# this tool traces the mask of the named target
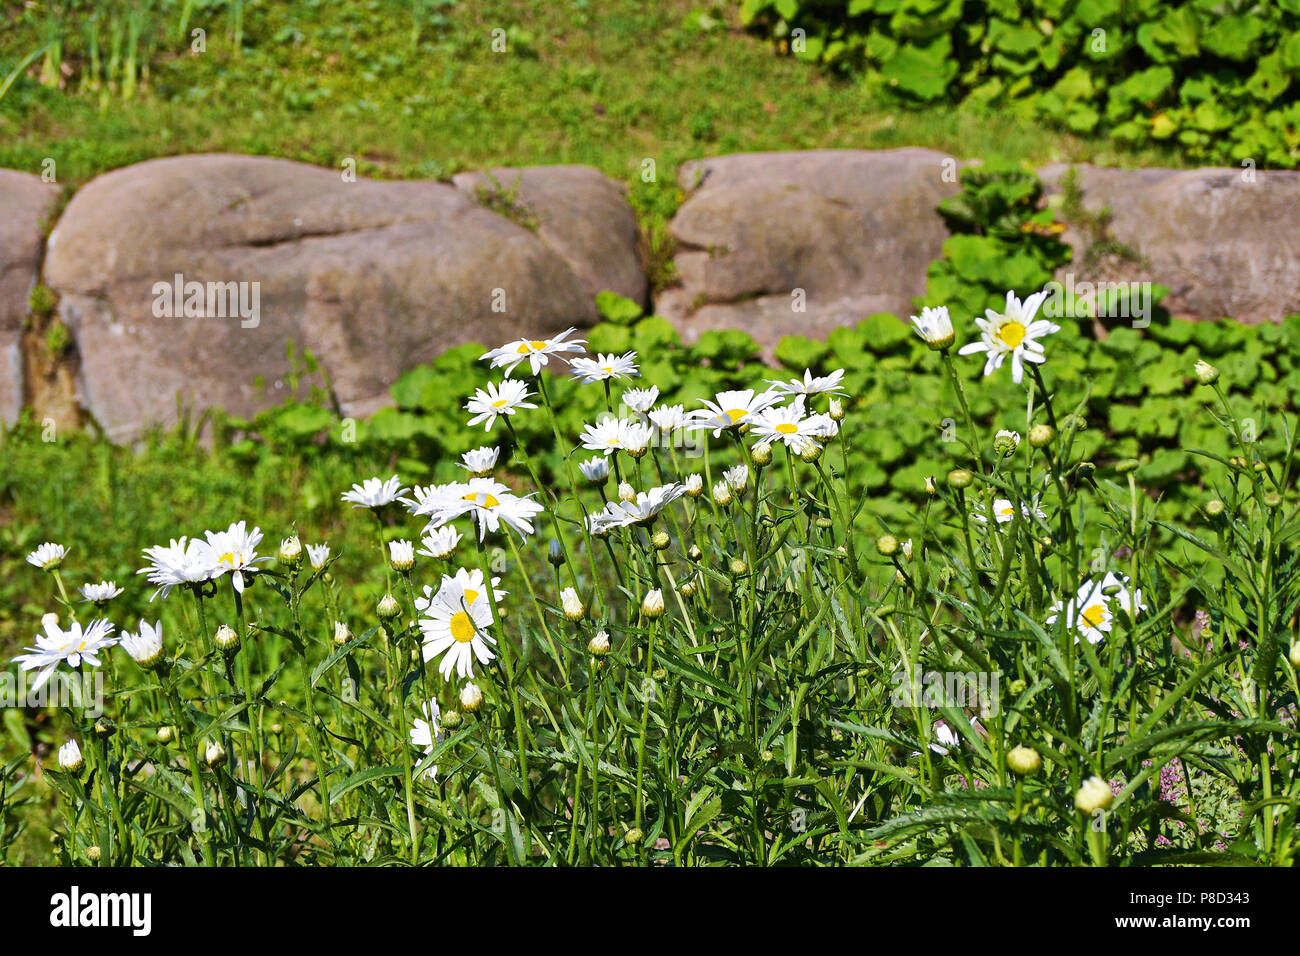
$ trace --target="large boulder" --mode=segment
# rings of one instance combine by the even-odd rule
[[[227,155],[196,155],[150,161],[100,176],[74,196],[48,244],[45,280],[59,294],[61,316],[74,335],[81,360],[81,403],[112,436],[122,438],[175,418],[178,394],[189,409],[219,407],[243,415],[281,399],[289,345],[315,353],[345,414],[363,414],[383,403],[388,385],[407,369],[467,340],[496,343],[525,334],[548,334],[571,324],[588,325],[597,318],[591,297],[564,258],[530,230],[484,208],[450,185],[434,182],[347,181],[334,171],[283,160]],[[202,283],[203,295],[191,300],[189,283]]]
[[[29,294],[38,277],[41,260],[44,220],[59,195],[58,187],[30,174],[0,169],[0,308],[0,421],[9,422],[14,420],[23,403],[22,358],[20,344],[23,323],[28,313]]]
[[[1123,255],[1105,255],[1097,267],[1089,269],[1087,251],[1099,239],[1094,230],[1073,227],[1064,236],[1075,248],[1074,261],[1057,276],[1063,283],[1071,272],[1075,281],[1155,282],[1172,290],[1162,304],[1175,316],[1213,320],[1229,317],[1248,323],[1280,320],[1300,310],[1300,243],[1295,224],[1300,205],[1300,172],[1260,172],[1229,168],[1123,170],[1078,165],[1076,180],[1084,210],[1095,214],[1104,208],[1111,211],[1105,238],[1128,248]],[[1038,171],[1050,193],[1059,193],[1068,165],[1052,165]]]
[[[787,333],[823,336],[839,325],[853,324],[879,310],[908,315],[914,298],[924,292],[928,265],[937,257],[948,234],[935,206],[959,190],[956,160],[919,147],[884,151],[837,150],[733,155],[684,163],[679,174],[681,187],[691,193],[672,220],[671,231],[677,245],[676,266],[681,283],[661,296],[656,311],[675,322],[689,340],[707,328],[734,327],[748,330],[769,350]]]
[[[636,218],[627,201],[624,188],[591,167],[568,165],[494,169],[462,173],[452,177],[454,186],[495,210],[515,215],[518,221],[535,230],[540,238],[566,261],[591,297],[609,290],[646,305],[647,281],[638,250],[639,233]]]

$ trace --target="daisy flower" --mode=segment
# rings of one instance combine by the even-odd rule
[[[1013,292],[1008,291],[1004,313],[999,313],[991,309],[986,310],[987,319],[975,319],[982,332],[981,340],[967,344],[958,351],[962,355],[986,352],[985,376],[990,375],[1003,364],[1009,354],[1012,360],[1012,380],[1019,385],[1024,375],[1023,362],[1041,363],[1045,361],[1044,349],[1038,338],[1060,331],[1060,327],[1046,320],[1035,321],[1034,317],[1049,293],[1042,291],[1032,294],[1022,303]]]
[[[674,483],[653,488],[646,492],[636,493],[633,499],[608,503],[603,511],[591,516],[589,520],[589,529],[593,524],[592,519],[597,519],[594,524],[602,529],[640,524],[648,524],[670,504],[685,494],[685,486]]]
[[[229,570],[236,592],[242,593],[245,587],[244,572],[251,574],[257,571],[256,563],[271,560],[267,557],[257,557],[256,549],[263,536],[259,528],[254,527],[251,532],[246,530],[246,523],[242,520],[230,525],[225,531],[219,532],[206,531],[207,546],[214,571],[213,578],[218,578]]]
[[[1045,624],[1054,625],[1060,616],[1064,615],[1065,627],[1080,632],[1074,637],[1077,644],[1080,634],[1092,644],[1097,644],[1112,630],[1113,618],[1108,601],[1100,590],[1085,585],[1076,596],[1067,602],[1056,601],[1050,609],[1051,613],[1045,618]]]
[[[123,589],[111,581],[102,581],[96,584],[83,585],[79,590],[85,600],[100,607],[123,593]]]
[[[608,477],[610,470],[608,459],[604,457],[594,457],[586,461],[579,463],[579,469],[582,474],[589,482],[598,483],[604,482]]]
[[[1015,506],[1009,499],[999,498],[994,500],[992,510],[995,520],[1000,524],[1010,523],[1013,519],[1015,514]],[[1021,515],[1027,519],[1034,517],[1046,520],[1047,516],[1038,506],[1038,496],[1034,496],[1031,503],[1021,503]],[[971,517],[978,522],[987,523],[987,515],[980,509],[972,512]]]
[[[499,448],[483,446],[463,454],[461,466],[474,477],[485,477],[491,475],[497,463],[499,456]]]
[[[712,401],[705,399],[701,400],[706,408],[695,413],[694,428],[712,430],[715,438],[720,436],[723,430],[739,426],[752,421],[759,413],[780,401],[782,395],[772,389],[758,394],[753,389],[719,392]]]
[[[753,434],[770,443],[780,441],[793,451],[799,451],[818,438],[832,434],[835,424],[826,414],[805,415],[802,401],[790,405],[767,408],[758,413],[753,422]]]
[[[36,635],[35,647],[27,648],[28,653],[16,656],[14,660],[23,671],[39,670],[37,677],[30,690],[38,691],[50,678],[59,664],[65,662],[72,668],[79,667],[83,662],[96,667],[100,666],[99,652],[115,645],[118,640],[112,636],[114,625],[107,620],[96,620],[83,630],[79,622],[74,621],[66,631],[59,626],[57,614],[47,614],[41,619],[45,633]]]
[[[608,455],[617,450],[623,450],[632,453],[642,452],[647,448],[651,435],[649,426],[637,420],[606,417],[593,424],[585,426],[583,434],[579,440],[583,448]]]
[[[736,493],[743,493],[747,487],[749,476],[749,470],[746,465],[740,464],[723,472],[723,479]]]
[[[388,543],[389,551],[389,561],[392,568],[400,573],[410,572],[414,565],[414,545],[408,540],[400,539]]]
[[[376,477],[366,479],[362,484],[354,484],[351,490],[341,495],[341,500],[352,502],[354,507],[375,508],[385,506],[399,499],[408,489],[402,486],[397,474],[384,481]]]
[[[678,404],[656,408],[647,414],[650,421],[660,434],[669,434],[675,431],[687,428],[694,420],[694,416],[686,412],[683,405]]]
[[[329,558],[331,550],[327,542],[320,545],[307,545],[306,549],[308,553],[309,562],[314,571],[321,571],[325,566]]]
[[[461,679],[473,677],[473,660],[485,665],[496,657],[489,646],[497,642],[486,631],[494,622],[481,571],[460,569],[454,577],[443,576],[441,585],[437,593],[416,601],[416,608],[424,613],[418,622],[423,635],[423,658],[426,663],[442,654],[438,667],[444,679],[450,679],[453,669]],[[493,578],[492,585],[497,601],[505,593],[495,587],[499,579]]]
[[[409,734],[411,745],[423,751],[426,758],[432,754],[436,744],[442,743],[445,738],[445,732],[442,728],[440,706],[435,697],[420,705],[425,719],[415,718]],[[438,768],[435,763],[425,770],[425,776],[431,781],[436,781]]]
[[[926,345],[933,350],[944,351],[952,346],[955,336],[954,329],[946,305],[935,308],[924,307],[920,316],[911,316],[912,328]]]
[[[530,364],[531,373],[536,376],[542,368],[548,365],[550,356],[570,353],[585,354],[584,340],[578,339],[570,341],[566,338],[577,330],[572,327],[548,339],[534,340],[521,339],[511,342],[499,348],[491,350],[480,357],[480,360],[489,360],[492,368],[504,367],[507,379],[519,364],[527,360]]]
[[[437,559],[449,557],[454,551],[462,536],[458,530],[452,525],[447,525],[428,531],[423,537],[421,542],[423,546],[418,553]]]
[[[138,634],[123,633],[119,641],[120,645],[134,661],[142,667],[148,668],[160,662],[163,656],[163,633],[161,620],[155,625],[141,619]]]
[[[79,773],[84,766],[84,759],[78,743],[75,739],[69,738],[58,750],[57,760],[61,769],[74,774]]]
[[[811,370],[806,370],[802,380],[797,378],[786,381],[767,380],[773,391],[783,394],[811,395],[824,393],[831,394],[846,394],[842,388],[841,383],[845,373],[843,369],[838,369],[826,376],[815,377]]]
[[[531,394],[526,384],[518,380],[506,379],[499,383],[489,383],[486,390],[476,389],[475,394],[465,403],[464,410],[473,414],[467,423],[467,427],[473,427],[482,422],[486,422],[484,431],[490,431],[498,417],[511,416],[520,408],[536,409],[537,405],[525,401]]]
[[[64,545],[52,542],[44,542],[26,557],[27,562],[42,570],[51,570],[57,569],[68,552]]]
[[[443,486],[424,500],[414,514],[430,516],[432,527],[439,527],[458,517],[469,514],[478,525],[480,541],[490,531],[498,531],[502,522],[524,537],[533,533],[532,519],[544,510],[543,506],[529,497],[517,497],[508,486],[489,478],[472,478],[465,482]]]
[[[596,359],[577,358],[570,361],[571,375],[582,384],[639,376],[635,351],[630,351],[620,356],[609,354],[599,354]]]
[[[145,550],[143,554],[150,562],[150,566],[136,572],[148,575],[147,580],[158,587],[150,598],[150,602],[160,594],[165,599],[176,585],[195,585],[211,579],[221,572],[215,568],[210,550],[205,543],[197,539],[188,539],[183,536],[178,540],[173,538],[168,546],[156,546]]]
[[[644,414],[651,409],[658,397],[659,393],[657,386],[653,386],[643,389],[629,389],[624,392],[622,399],[623,403],[632,411]]]

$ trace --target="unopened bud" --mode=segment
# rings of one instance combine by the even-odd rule
[[[971,472],[965,469],[954,469],[947,474],[947,483],[952,487],[962,489],[970,486],[973,480],[973,476]]]
[[[662,551],[668,549],[671,543],[671,539],[668,533],[662,530],[657,532],[652,536],[651,541],[652,546],[657,550]]]
[[[468,683],[461,691],[459,695],[459,702],[461,707],[464,711],[472,713],[478,710],[481,706],[483,702],[483,694],[481,689],[476,683]]]
[[[815,463],[822,457],[823,451],[822,446],[815,442],[805,442],[800,449],[800,456],[803,461],[810,463]]]
[[[1014,453],[1017,449],[1021,441],[1021,437],[1018,432],[1007,430],[999,430],[996,434],[994,440],[994,450],[1001,456],[1008,456]]]
[[[1090,816],[1097,811],[1108,809],[1113,801],[1113,794],[1110,787],[1105,780],[1097,776],[1092,776],[1085,780],[1075,796],[1075,807],[1081,813]]]
[[[1215,383],[1219,377],[1219,370],[1212,365],[1202,360],[1198,360],[1194,366],[1195,375],[1199,384],[1203,386],[1209,386]]]
[[[1028,433],[1028,440],[1031,446],[1037,448],[1041,448],[1050,444],[1055,437],[1055,431],[1051,425],[1039,423],[1031,427]]]
[[[665,604],[663,595],[661,589],[653,589],[648,591],[643,600],[641,611],[646,618],[655,619],[663,616],[665,609]]]
[[[772,445],[765,441],[754,445],[751,451],[751,459],[756,467],[763,467],[771,463],[772,457]]]
[[[1041,765],[1041,757],[1036,750],[1023,746],[1017,746],[1008,751],[1006,758],[1007,767],[1013,773],[1019,776],[1029,776],[1037,772]]]
[[[400,606],[392,594],[390,593],[384,595],[378,603],[376,609],[377,616],[382,620],[389,621],[399,616],[401,612]]]
[[[333,627],[333,643],[337,646],[342,646],[348,643],[351,639],[352,635],[346,623],[339,621],[335,621]]]
[[[883,556],[889,557],[897,552],[899,545],[898,540],[892,535],[886,534],[879,537],[876,542],[876,550]]]
[[[842,401],[836,397],[829,398],[829,417],[834,421],[842,421],[845,417],[845,412]]]
[[[279,560],[292,567],[296,567],[302,563],[302,546],[298,537],[294,535],[282,540],[279,550]]]
[[[555,539],[551,539],[548,544],[547,559],[552,566],[558,567],[563,563],[564,559],[560,542]]]
[[[593,656],[603,656],[609,653],[610,649],[610,638],[607,631],[601,630],[589,640],[588,649]]]
[[[241,639],[238,633],[228,625],[223,624],[217,629],[214,639],[217,648],[224,656],[231,657],[238,653],[241,646]]]
[[[623,502],[634,502],[636,499],[636,493],[632,485],[626,482],[622,482],[618,486],[617,492],[619,500]]]
[[[227,759],[227,753],[225,749],[219,741],[213,740],[208,743],[204,755],[204,762],[207,767],[214,769],[219,768],[225,764]]]
[[[748,565],[742,558],[733,558],[730,563],[730,569],[732,574],[738,576],[742,576],[748,573]]]
[[[570,587],[564,589],[561,593],[561,608],[566,619],[573,622],[582,620],[586,612],[583,604],[574,588]]]

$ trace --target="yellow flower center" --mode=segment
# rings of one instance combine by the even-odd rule
[[[604,374],[609,375],[613,373],[613,368],[609,366],[601,367],[601,370]]]
[[[1000,514],[1007,516],[1014,516],[1014,507],[1010,505],[1000,509]]]
[[[226,553],[220,557],[218,564],[227,564],[234,566],[236,563],[235,555],[232,553]]]
[[[733,425],[737,423],[749,413],[747,409],[737,409],[726,410],[725,414],[730,418]]]
[[[496,497],[491,494],[482,494],[482,501],[478,500],[480,495],[473,493],[462,496],[463,500],[470,501],[482,507],[486,507],[490,508],[499,506],[500,502]]]
[[[1014,349],[1025,339],[1026,329],[1022,323],[1015,321],[1006,321],[998,329],[997,336],[1007,347]]]
[[[788,423],[781,423],[775,426],[775,430],[784,434],[793,434],[797,433],[798,429],[796,425]]]
[[[1082,620],[1085,625],[1091,628],[1096,628],[1104,621],[1105,615],[1105,606],[1101,604],[1095,604],[1088,607],[1083,611]]]
[[[492,403],[492,407],[496,408],[500,408],[504,407],[508,404],[508,400],[504,399],[500,399]]]
[[[453,615],[449,623],[450,633],[456,641],[462,643],[469,643],[476,636],[476,629],[472,620],[466,612],[461,611]]]
[[[521,343],[517,350],[518,354],[527,354],[531,351],[540,351],[547,348],[547,342],[543,341],[535,340],[534,341]]]
[[[465,589],[464,592],[465,601],[467,605],[472,605],[479,595],[478,591],[471,589]]]

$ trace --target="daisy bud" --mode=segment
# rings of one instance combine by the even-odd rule
[[[164,661],[164,653],[161,621],[156,626],[141,620],[138,634],[123,633],[119,643],[132,659],[143,669],[151,670],[161,666]]]
[[[636,499],[636,493],[632,485],[626,482],[622,482],[618,486],[617,492],[620,502],[634,502]]]
[[[585,615],[585,608],[574,587],[564,588],[560,595],[562,611],[566,619],[572,622],[581,621]]]
[[[241,644],[241,639],[238,633],[226,624],[222,624],[218,629],[214,638],[215,643],[219,651],[226,657],[232,657],[239,651]]]
[[[603,656],[609,653],[610,649],[610,638],[608,632],[601,630],[589,641],[588,649],[591,654],[595,656]]]
[[[1037,448],[1041,448],[1046,446],[1051,443],[1055,436],[1055,431],[1050,425],[1041,423],[1031,427],[1028,433],[1028,439],[1031,446]]]
[[[1207,386],[1214,384],[1219,377],[1219,369],[1202,360],[1198,360],[1194,366],[1195,375],[1200,385]]]
[[[59,748],[58,755],[58,762],[61,769],[75,776],[79,776],[85,766],[82,753],[76,740],[69,738],[66,743]]]
[[[907,539],[901,546],[904,558],[910,560],[913,555],[913,543],[912,539]]]
[[[227,752],[219,741],[213,740],[208,743],[205,751],[204,760],[205,765],[212,769],[218,768],[225,764],[227,759]]]
[[[557,567],[561,565],[564,560],[561,546],[559,541],[555,539],[550,539],[548,546],[547,559],[552,566]]]
[[[665,603],[661,589],[652,589],[645,594],[641,609],[642,613],[646,618],[655,619],[662,617],[665,611]]]
[[[634,827],[625,832],[624,838],[625,844],[629,846],[635,846],[641,844],[644,839],[644,835],[642,830]]]
[[[1024,679],[1017,678],[1008,686],[1008,690],[1011,696],[1016,697],[1024,693],[1027,688],[1027,683]]]
[[[899,547],[899,543],[893,535],[886,534],[879,537],[876,542],[876,550],[883,556],[888,557],[894,555],[897,551]]]
[[[1300,669],[1300,641],[1292,643],[1289,654],[1289,660],[1293,667]]]
[[[333,643],[337,646],[342,646],[346,644],[351,640],[352,636],[348,627],[343,621],[335,621],[333,627]]]
[[[602,484],[608,477],[610,469],[608,459],[602,455],[579,464],[579,468],[584,477],[593,484]]]
[[[843,420],[846,414],[841,399],[837,397],[831,397],[829,400],[829,408],[828,413],[830,418],[834,421],[838,422]]]
[[[742,576],[748,573],[748,565],[743,559],[735,558],[730,561],[730,570],[733,575],[738,576]]]
[[[912,329],[930,349],[945,352],[951,348],[955,340],[955,332],[946,306],[932,307],[923,307],[921,316],[911,316]]]
[[[399,616],[401,612],[400,606],[394,597],[391,593],[386,593],[378,603],[376,609],[377,616],[382,620],[389,621]]]
[[[1021,436],[1017,432],[1003,429],[997,432],[993,443],[995,452],[1004,457],[1013,454],[1017,449],[1021,440]]]
[[[281,734],[283,731],[283,725],[278,722],[270,724],[270,730],[272,734],[277,735]]]
[[[459,711],[449,710],[442,715],[441,724],[444,729],[454,729],[460,726],[462,722],[462,716]]]
[[[697,545],[693,544],[689,548],[687,553],[690,560],[699,561],[702,557],[702,551]]]
[[[1135,459],[1130,458],[1122,460],[1115,465],[1115,469],[1118,474],[1127,474],[1135,471],[1140,467],[1140,463]]]
[[[173,733],[173,729],[169,726],[162,726],[156,732],[156,738],[162,743],[166,744],[172,739]]]
[[[751,459],[756,466],[761,468],[769,464],[772,459],[772,448],[770,443],[765,441],[757,444],[751,449]]]
[[[1266,506],[1273,509],[1278,508],[1282,502],[1281,496],[1275,492],[1267,492],[1264,496],[1263,501]]]
[[[1085,780],[1075,796],[1075,807],[1081,813],[1090,816],[1096,811],[1108,809],[1113,801],[1113,794],[1110,787],[1104,779],[1094,775]]]
[[[279,560],[292,567],[300,565],[302,558],[302,548],[300,539],[294,535],[282,540],[279,551]]]
[[[724,480],[714,485],[712,495],[714,502],[719,506],[724,508],[732,502],[733,498],[732,490],[729,484]]]
[[[462,709],[467,712],[475,712],[480,708],[483,702],[483,694],[479,686],[474,683],[468,683],[461,691],[459,695],[459,702]]]
[[[926,494],[932,496],[937,495],[938,491],[933,477],[927,476],[924,480],[924,489]]]
[[[822,446],[814,441],[804,443],[800,450],[800,456],[803,461],[810,463],[815,463],[822,457],[823,451]]]
[[[328,560],[330,553],[330,548],[328,544],[322,544],[317,546],[308,545],[307,549],[309,562],[313,570],[319,572],[324,568]]]
[[[1205,505],[1206,513],[1212,518],[1216,518],[1222,515],[1225,509],[1225,505],[1220,499],[1213,499]]]
[[[414,550],[412,542],[408,540],[398,540],[389,543],[390,564],[394,570],[404,575],[410,572],[414,565]]]
[[[689,599],[694,596],[697,591],[697,586],[694,580],[686,580],[679,588],[681,595]]]
[[[662,551],[668,549],[671,543],[671,539],[668,533],[662,530],[657,532],[652,536],[651,541],[652,546],[657,550]]]
[[[702,493],[703,487],[703,478],[698,474],[691,474],[686,478],[685,485],[685,492],[688,496],[697,497]]]
[[[100,846],[96,845],[92,845],[86,848],[86,859],[90,862],[98,862],[102,856],[102,852]]]
[[[954,469],[948,473],[947,478],[948,485],[955,488],[963,489],[970,486],[973,480],[973,476],[971,472],[965,469]]]
[[[1037,751],[1031,748],[1023,746],[1017,746],[1007,752],[1006,759],[1007,767],[1013,773],[1021,777],[1033,775],[1041,766],[1041,758]]]

